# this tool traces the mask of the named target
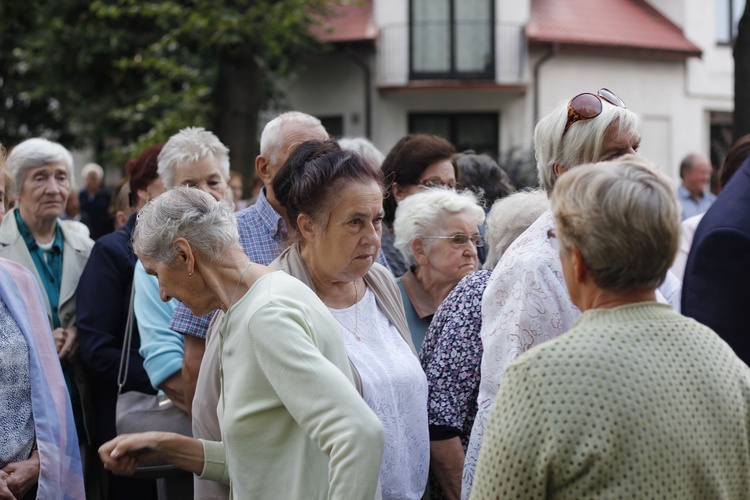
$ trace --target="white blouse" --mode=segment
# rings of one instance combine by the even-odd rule
[[[329,308],[339,323],[349,358],[359,372],[362,382],[364,400],[379,418],[384,428],[385,446],[380,475],[383,499],[420,499],[425,489],[429,468],[429,438],[427,416],[427,381],[418,359],[396,329],[377,305],[373,292],[368,287],[363,297],[357,304],[344,309]]]

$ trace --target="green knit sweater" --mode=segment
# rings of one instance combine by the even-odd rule
[[[472,491],[472,498],[554,498],[558,499],[603,498],[750,499],[750,370],[714,332],[693,320],[677,314],[668,306],[647,302],[614,308],[587,311],[569,332],[524,353],[507,370],[488,423]]]

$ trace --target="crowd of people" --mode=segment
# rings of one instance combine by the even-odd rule
[[[681,190],[638,153],[641,121],[614,92],[602,89],[558,103],[535,127],[534,147],[541,190],[516,190],[506,173],[488,155],[457,151],[448,140],[429,134],[407,134],[385,155],[363,138],[332,140],[319,120],[298,111],[281,114],[264,127],[255,166],[259,190],[244,200],[243,178],[230,171],[230,150],[208,129],[189,127],[133,157],[113,194],[102,187],[103,170],[93,163],[84,168],[85,189],[75,196],[73,158],[63,145],[37,137],[13,146],[0,167],[0,356],[0,499],[54,498],[127,499],[352,499],[583,498],[594,497],[747,498],[750,487],[750,352],[740,316],[748,302],[741,288],[750,278],[744,252],[750,250],[750,135],[735,143],[720,173],[722,192],[716,197],[707,192],[706,157],[695,154],[683,161]],[[160,396],[190,422],[192,435],[158,431],[117,435],[118,395],[132,391]],[[145,465],[159,462],[183,471],[155,477],[129,477]],[[85,216],[77,220],[68,200],[76,197]]]

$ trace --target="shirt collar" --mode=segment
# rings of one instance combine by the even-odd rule
[[[273,235],[274,239],[285,239],[287,231],[286,225],[282,217],[274,209],[269,202],[265,195],[265,188],[263,188],[258,195],[256,202],[259,217]]]
[[[20,215],[20,211],[17,209],[14,213],[19,231],[30,251],[38,249],[39,246],[30,230],[23,220]],[[52,245],[52,249],[62,252],[63,250],[63,237],[59,222],[56,221],[56,225],[55,238]]]

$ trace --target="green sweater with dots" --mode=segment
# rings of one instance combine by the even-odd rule
[[[750,370],[718,335],[706,327],[673,311],[669,306],[650,302],[586,311],[570,331],[523,354],[508,368],[490,415],[470,498],[574,499],[599,498],[750,499]]]

